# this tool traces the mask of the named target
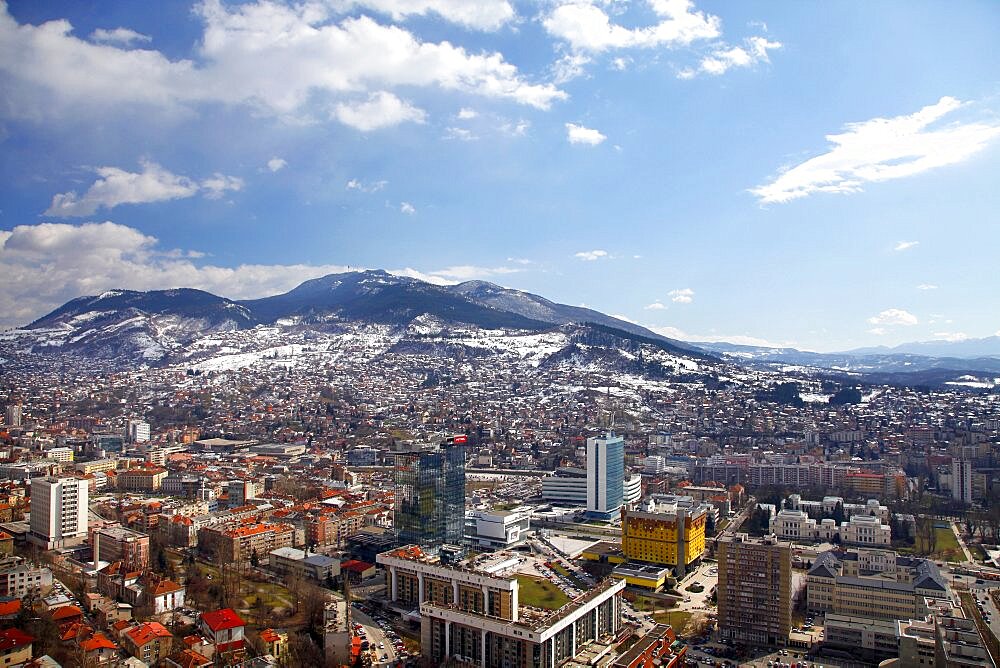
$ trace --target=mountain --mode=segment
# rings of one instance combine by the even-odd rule
[[[977,339],[973,338],[954,341],[947,341],[937,340],[905,343],[892,347],[878,347],[854,349],[845,353],[855,355],[886,354],[906,354],[923,356],[956,358],[967,359],[989,357],[1000,357],[1000,336],[996,335]]]
[[[262,322],[274,322],[280,319],[294,317],[310,319],[336,317],[341,319],[370,321],[385,324],[404,325],[417,316],[425,314],[456,322],[471,324],[489,328],[544,329],[548,324],[521,314],[474,302],[444,288],[412,278],[396,276],[380,270],[329,275],[304,282],[287,293],[255,300],[245,300],[240,303]]]
[[[700,353],[704,351],[692,344],[662,336],[648,329],[585,307],[577,307],[556,303],[534,294],[502,287],[485,281],[474,280],[461,283],[447,288],[450,291],[482,305],[508,312],[517,313],[527,318],[554,324],[579,323],[593,323],[668,343],[678,349]]]
[[[311,347],[310,341],[324,341],[330,350],[339,347],[332,339],[372,334],[372,350],[437,354],[490,355],[501,349],[539,365],[544,361],[513,339],[572,326],[576,329],[562,331],[545,349],[549,355],[568,347],[562,360],[595,361],[603,356],[595,349],[603,345],[624,351],[624,356],[604,356],[602,363],[610,368],[660,375],[686,368],[671,361],[675,356],[717,363],[718,359],[695,348],[593,310],[559,304],[538,296],[479,281],[444,287],[378,270],[333,274],[304,282],[286,293],[258,299],[234,301],[199,290],[183,289],[144,292],[116,290],[99,295],[74,299],[22,329],[0,335],[0,353],[20,352],[32,355],[62,353],[120,364],[166,364],[231,356],[218,364],[244,364],[262,350],[272,355],[284,354],[289,346]],[[469,331],[495,331],[509,339],[493,351]]]

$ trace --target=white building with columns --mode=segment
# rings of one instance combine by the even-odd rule
[[[453,565],[442,564],[438,559],[427,555],[416,545],[378,554],[376,559],[387,571],[390,598],[399,607],[418,607],[421,617],[421,644],[423,655],[440,666],[451,658],[484,668],[555,668],[593,642],[612,639],[621,628],[623,580],[608,579],[555,611],[522,606],[518,600],[518,582],[513,572],[524,556],[510,553],[484,555]]]

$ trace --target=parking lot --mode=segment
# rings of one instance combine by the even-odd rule
[[[391,665],[398,659],[405,659],[407,655],[400,637],[392,628],[387,619],[375,613],[371,616],[363,611],[356,603],[351,613],[354,632],[362,638],[362,648],[371,653],[373,666],[386,666]]]

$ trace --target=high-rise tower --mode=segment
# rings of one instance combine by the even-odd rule
[[[433,550],[444,545],[460,545],[463,541],[465,506],[465,436],[457,436],[436,446],[418,445],[410,446],[395,453],[395,497],[394,526],[398,545],[417,544]]]

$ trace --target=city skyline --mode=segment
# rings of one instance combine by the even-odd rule
[[[262,1],[239,4],[214,1],[141,8],[131,3],[8,3],[0,5],[2,186],[0,269],[9,279],[0,300],[0,327],[21,326],[74,297],[115,288],[197,287],[237,300],[282,292],[307,279],[352,268],[379,268],[436,282],[482,279],[621,317],[677,339],[776,344],[823,351],[1000,334],[992,256],[1000,243],[994,216],[1000,139],[997,64],[987,57],[1000,24],[1000,9],[990,3],[966,3],[946,9],[951,32],[941,35],[942,7],[896,3],[828,7],[659,0],[644,2],[477,2],[364,0],[296,5]]]

